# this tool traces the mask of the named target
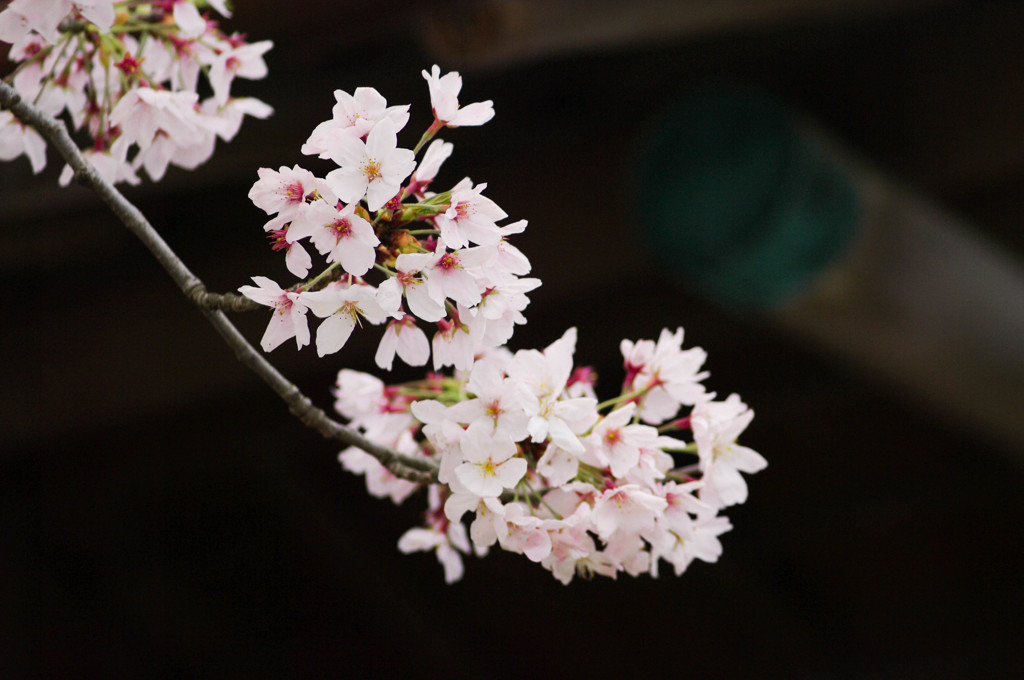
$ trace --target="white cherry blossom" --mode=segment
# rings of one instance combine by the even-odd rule
[[[421,366],[426,364],[430,355],[430,343],[424,331],[417,326],[414,319],[411,315],[405,314],[399,319],[391,320],[388,324],[375,355],[375,363],[384,370],[391,370],[394,358],[396,354],[409,366]]]
[[[514,487],[527,471],[527,461],[520,457],[513,457],[517,450],[515,443],[508,437],[493,437],[486,431],[481,428],[467,430],[460,443],[464,461],[453,470],[457,478],[467,491],[481,497],[495,497],[500,495],[504,489]]]
[[[443,214],[436,216],[434,220],[441,232],[441,239],[452,248],[464,248],[471,242],[480,245],[496,245],[502,237],[496,222],[507,217],[506,213],[491,200],[481,195],[487,184],[479,184],[474,187],[467,177],[453,188],[449,207]]]
[[[396,132],[405,127],[409,117],[409,105],[387,107],[386,99],[375,89],[368,87],[359,87],[351,95],[340,89],[334,91],[336,103],[332,110],[332,119],[321,123],[317,126],[300,150],[304,154],[328,158],[328,140],[335,135],[344,134],[364,139],[379,120],[389,118],[394,124]]]
[[[416,167],[413,151],[397,147],[396,126],[390,118],[383,118],[369,131],[365,142],[353,135],[334,135],[326,140],[326,151],[331,160],[338,164],[339,168],[328,173],[325,178],[329,187],[344,203],[356,203],[365,197],[370,211],[377,211],[398,193],[402,183]]]
[[[345,285],[340,282],[335,282],[320,291],[299,293],[299,300],[317,316],[325,319],[318,328],[316,344],[318,355],[323,356],[339,351],[347,341],[355,327],[363,319],[374,325],[382,323],[389,317],[398,313],[395,308],[383,308],[376,288],[366,285]]]
[[[291,241],[308,237],[321,255],[326,255],[327,263],[338,262],[346,272],[356,276],[362,276],[373,266],[375,259],[375,248],[380,243],[369,222],[356,214],[354,203],[339,209],[322,200],[313,200],[296,218],[288,232]]]
[[[458,96],[462,86],[462,80],[457,72],[449,72],[442,77],[439,66],[434,65],[429,73],[425,70],[421,73],[427,82],[430,93],[431,104],[435,118],[438,122],[448,127],[483,125],[494,116],[493,105],[490,100],[471,104],[460,108],[458,101]]]
[[[269,278],[255,276],[251,278],[259,287],[245,286],[239,287],[239,292],[258,303],[272,307],[273,311],[270,322],[261,341],[261,345],[264,351],[271,351],[290,338],[295,337],[298,349],[310,343],[310,335],[306,318],[307,307],[300,299],[300,295],[292,291],[286,291]]]

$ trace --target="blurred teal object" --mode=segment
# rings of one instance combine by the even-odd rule
[[[849,179],[812,136],[802,131],[797,118],[775,100],[759,93],[734,89],[697,92],[670,111],[640,144],[634,170],[635,214],[640,217],[645,235],[661,265],[698,295],[731,312],[768,311],[800,295],[827,267],[848,252],[860,214],[857,192]]]

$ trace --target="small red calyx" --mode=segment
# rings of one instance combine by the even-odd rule
[[[276,251],[285,250],[290,246],[286,238],[287,229],[282,229],[278,230],[271,230],[266,234],[271,243],[272,250]]]
[[[129,51],[121,60],[114,65],[123,72],[127,76],[134,76],[138,74],[142,63],[145,59],[144,58],[136,60]]]

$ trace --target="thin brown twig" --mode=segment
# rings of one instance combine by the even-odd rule
[[[326,437],[360,449],[373,456],[397,476],[416,482],[436,481],[436,467],[432,462],[408,456],[373,442],[355,430],[332,419],[289,381],[250,344],[221,310],[239,311],[250,308],[251,301],[238,295],[209,293],[202,281],[189,270],[138,209],[96,171],[70,137],[64,123],[22,100],[14,88],[0,80],[0,109],[9,109],[21,122],[32,126],[55,147],[74,172],[75,180],[94,191],[129,231],[139,238],[187,297],[195,303],[236,354],[237,358],[267,383],[285,402],[293,414],[305,425],[319,432]]]

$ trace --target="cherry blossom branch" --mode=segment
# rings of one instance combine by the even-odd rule
[[[8,109],[24,124],[30,125],[51,143],[73,170],[75,181],[93,190],[116,216],[147,248],[187,297],[195,303],[236,354],[237,358],[267,383],[285,402],[293,414],[305,425],[319,432],[325,437],[359,448],[374,457],[398,477],[417,482],[436,481],[436,468],[428,461],[407,456],[371,441],[355,430],[331,419],[260,354],[252,346],[220,309],[238,310],[249,309],[249,300],[239,301],[237,295],[209,293],[200,279],[193,274],[160,236],[137,207],[130,202],[111,184],[102,177],[83,155],[71,138],[63,122],[45,113],[23,100],[13,87],[0,80],[0,109]]]
[[[257,303],[246,297],[235,293],[214,293],[206,291],[205,286],[201,285],[187,292],[187,296],[198,306],[205,310],[217,310],[237,312],[252,311],[263,307]]]

